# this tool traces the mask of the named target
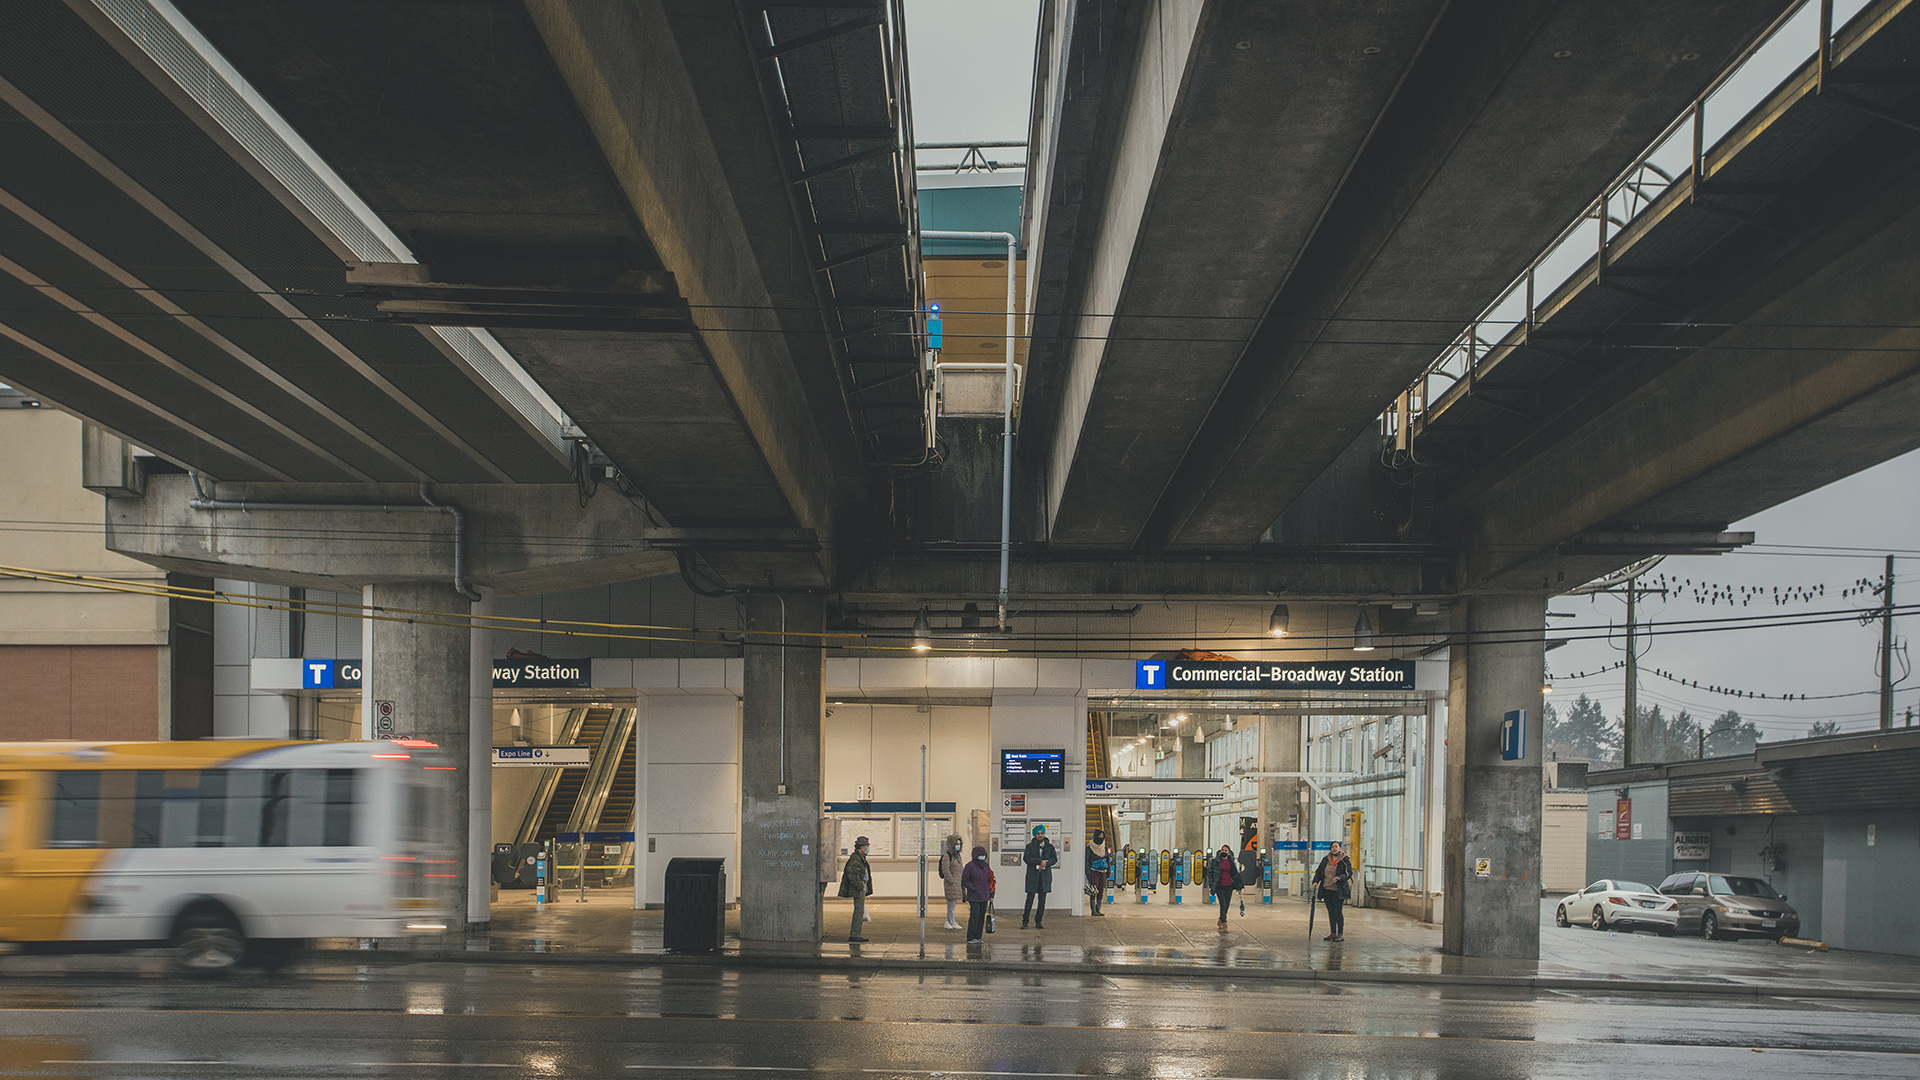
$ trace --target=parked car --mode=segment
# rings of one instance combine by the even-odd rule
[[[1799,934],[1799,913],[1763,878],[1689,871],[1673,874],[1662,882],[1659,891],[1678,902],[1678,928],[1698,932],[1707,939],[1722,939],[1748,935],[1776,939]]]
[[[1601,879],[1580,892],[1567,896],[1557,905],[1556,924],[1565,928],[1576,922],[1584,923],[1596,930],[1646,927],[1668,937],[1674,933],[1678,904],[1645,884],[1626,880]]]

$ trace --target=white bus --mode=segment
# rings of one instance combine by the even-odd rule
[[[329,743],[209,741],[95,743],[49,742],[0,744],[0,948],[16,952],[99,951],[164,946],[188,972],[213,974],[247,963],[277,968],[302,940],[326,937],[381,938],[441,931],[448,925],[457,870],[445,795],[454,768],[435,744],[419,741]]]

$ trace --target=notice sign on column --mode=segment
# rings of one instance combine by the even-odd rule
[[[392,700],[375,700],[374,705],[374,733],[376,739],[389,740],[396,737],[397,724],[395,704]]]

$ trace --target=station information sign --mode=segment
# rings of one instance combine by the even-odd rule
[[[1217,661],[1141,660],[1136,662],[1136,689],[1150,690],[1205,689],[1326,689],[1349,690],[1415,690],[1414,665],[1406,660],[1355,661]]]

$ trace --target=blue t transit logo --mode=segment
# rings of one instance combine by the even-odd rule
[[[356,688],[360,686],[362,677],[360,662],[356,660],[302,659],[301,685],[303,689],[317,689]]]
[[[334,660],[303,660],[302,686],[306,689],[334,689]]]
[[[1136,669],[1136,689],[1166,689],[1167,662],[1160,660],[1139,660]]]

